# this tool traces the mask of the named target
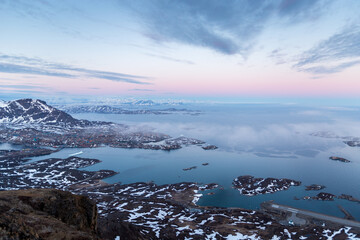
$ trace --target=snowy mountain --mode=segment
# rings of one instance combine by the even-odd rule
[[[2,100],[0,100],[0,108],[3,107],[5,107],[7,104],[8,103]]]
[[[70,115],[62,111],[48,105],[44,101],[40,100],[30,99],[20,99],[6,102],[2,101],[0,103],[0,124],[38,124],[53,125],[75,127],[79,127],[91,125],[91,122],[84,120],[79,120],[74,118]]]
[[[118,107],[111,106],[105,105],[66,105],[64,106],[58,106],[59,109],[64,110],[62,111],[72,114],[85,113],[89,113],[110,114],[150,114],[152,113],[157,114],[161,114],[160,112],[149,110],[128,110]]]
[[[156,104],[154,101],[150,100],[140,100],[133,102],[132,105],[145,106],[152,106]]]
[[[190,110],[182,108],[182,109],[171,108],[159,109],[139,109],[135,108],[129,109],[125,109],[121,107],[105,105],[61,105],[56,107],[60,108],[59,109],[67,113],[72,114],[87,113],[110,114],[153,114],[157,115],[164,114],[187,114],[196,115],[200,114],[200,111],[194,110]]]

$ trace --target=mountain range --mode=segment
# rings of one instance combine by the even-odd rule
[[[44,101],[36,99],[20,99],[6,102],[4,101],[0,101],[0,124],[37,124],[54,125],[68,127],[83,127],[92,125],[94,123],[86,120],[79,120],[74,118],[67,113],[51,106],[50,106]]]

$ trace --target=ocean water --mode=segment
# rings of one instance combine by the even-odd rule
[[[360,204],[338,199],[334,201],[294,200],[294,197],[315,196],[318,191],[304,191],[305,185],[316,184],[326,185],[324,191],[338,195],[344,193],[360,199],[360,148],[346,146],[341,138],[326,138],[311,136],[314,132],[325,131],[340,136],[360,136],[359,109],[354,107],[334,108],[330,106],[317,108],[293,105],[271,104],[219,104],[207,105],[200,104],[188,106],[181,106],[181,108],[201,110],[202,114],[196,116],[185,114],[155,115],[77,114],[73,117],[94,120],[102,120],[128,124],[134,128],[142,131],[151,130],[163,132],[175,137],[182,135],[197,138],[218,146],[220,149],[204,151],[200,146],[191,146],[169,152],[165,151],[134,149],[119,149],[107,147],[92,149],[65,149],[47,156],[33,158],[32,161],[54,157],[65,158],[74,153],[84,151],[78,156],[100,159],[101,163],[85,168],[87,170],[111,169],[119,173],[104,180],[110,183],[120,182],[125,183],[154,181],[157,185],[187,181],[202,183],[219,183],[224,189],[210,190],[217,194],[203,196],[198,203],[200,205],[257,209],[262,201],[272,200],[279,203],[342,217],[343,215],[336,205],[341,205],[353,215],[356,219],[360,221]],[[271,194],[248,197],[240,195],[238,190],[232,188],[232,179],[242,175],[251,175],[259,177],[289,178],[303,182],[301,186]],[[344,157],[352,161],[351,164],[328,160],[333,155]],[[181,169],[196,166],[198,168],[188,171]],[[210,163],[204,167],[202,163]]]

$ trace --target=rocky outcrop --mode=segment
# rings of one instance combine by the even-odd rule
[[[249,175],[239,176],[233,180],[233,187],[239,190],[242,195],[252,196],[262,194],[273,193],[279,191],[286,190],[292,186],[297,186],[301,185],[301,182],[290,179],[282,178],[278,179],[274,178],[256,178]]]
[[[329,193],[323,192],[318,193],[316,196],[314,196],[310,198],[316,200],[329,201],[333,201],[336,196],[336,195]]]
[[[84,196],[74,195],[68,192],[52,189],[29,189],[31,190],[3,191],[0,192],[0,239],[72,239],[76,240],[85,239],[98,239],[97,234],[97,207],[90,199]]]

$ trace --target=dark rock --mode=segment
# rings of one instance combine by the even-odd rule
[[[32,190],[4,191],[0,191],[0,238],[5,239],[94,239],[98,239],[97,235],[97,207],[88,197],[74,195],[68,192],[52,189],[30,189]]]
[[[210,145],[202,147],[204,150],[214,150],[218,148],[217,146],[213,145]]]
[[[321,190],[325,188],[325,186],[316,184],[311,184],[313,185],[306,186],[305,190],[308,191],[316,191]]]
[[[321,192],[315,196],[314,196],[310,198],[316,200],[329,201],[333,201],[336,196],[336,195],[329,193],[323,192]]]
[[[196,166],[192,166],[194,167],[184,168],[183,171],[187,171],[192,170],[198,168]]]
[[[350,161],[344,158],[334,156],[332,156],[330,157],[328,158],[335,161],[345,162],[343,163],[349,163]]]

